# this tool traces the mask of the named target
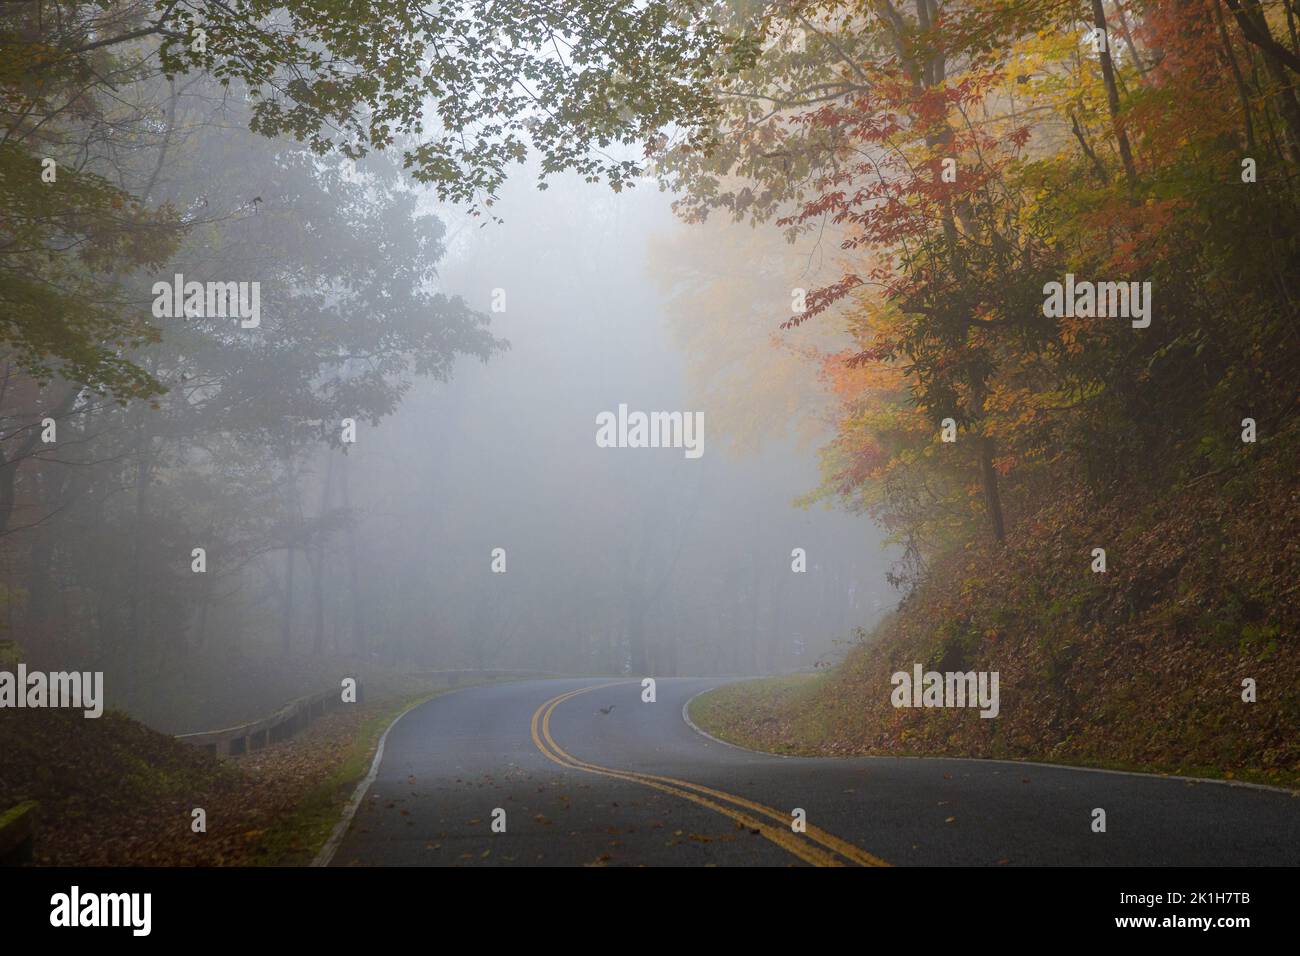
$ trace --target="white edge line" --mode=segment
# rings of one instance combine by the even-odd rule
[[[413,703],[394,718],[381,736],[373,759],[367,775],[359,782],[342,815],[328,839],[311,863],[310,867],[324,867],[328,866],[349,829],[352,821],[370,786],[376,778],[378,769],[382,761],[387,736],[402,718],[415,709],[433,700],[461,691],[484,685],[475,684],[443,690]],[[508,679],[501,681],[488,681],[487,684],[517,682]]]
[[[380,745],[374,749],[374,760],[370,761],[370,770],[356,787],[343,810],[343,814],[311,864],[313,866],[328,866],[348,832],[365,796],[380,771],[380,764],[383,760],[383,746],[389,738],[389,732],[398,725],[398,721],[417,708],[421,708],[430,701],[461,691],[471,691],[486,684],[513,684],[513,679],[500,680],[488,680],[483,684],[468,684],[463,687],[453,687],[433,692],[422,700],[418,700],[395,717],[380,737]]]
[[[700,691],[691,697],[682,705],[682,719],[688,726],[698,734],[712,741],[743,752],[764,756],[788,759],[795,755],[782,754],[749,748],[717,737],[700,728],[689,716],[689,708],[691,703],[701,696],[728,684],[724,683]]]
[[[328,866],[348,831],[355,815],[370,786],[376,778],[379,767],[382,761],[387,736],[402,718],[415,709],[433,700],[447,695],[447,693],[435,694],[412,704],[395,717],[381,736],[367,775],[360,781],[329,838],[311,863],[311,867],[323,867]]]
[[[689,706],[696,698],[728,684],[722,684],[700,691],[687,700],[682,709],[683,720],[694,731],[707,739],[744,752],[783,759],[797,758],[842,760],[849,759],[883,760],[898,759],[923,760],[944,760],[952,762],[992,763],[1023,767],[1036,767],[1138,777],[1150,779],[1183,781],[1194,784],[1207,784],[1284,793],[1296,798],[1300,797],[1300,790],[1284,787],[1249,782],[1123,770],[1000,758],[984,758],[941,756],[866,754],[851,757],[836,757],[783,754],[749,748],[717,737],[705,731],[692,721],[688,713]]]

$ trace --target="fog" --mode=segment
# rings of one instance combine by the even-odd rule
[[[361,527],[361,564],[371,572],[363,591],[371,653],[448,667],[510,667],[569,673],[731,674],[781,672],[826,662],[855,627],[869,624],[893,597],[883,578],[888,558],[870,521],[793,503],[817,484],[815,445],[797,415],[761,420],[759,447],[740,450],[705,381],[692,388],[681,342],[692,325],[720,324],[705,304],[683,307],[651,266],[678,253],[687,228],[673,220],[667,197],[650,186],[619,194],[564,177],[542,193],[520,175],[504,196],[501,224],[461,226],[441,272],[443,287],[491,315],[493,332],[509,341],[510,349],[484,365],[462,362],[450,384],[419,387],[393,417],[350,449]],[[695,459],[669,448],[599,448],[595,417],[622,404],[633,410],[701,411],[704,423],[702,455]],[[748,285],[755,279],[720,259],[691,265]],[[753,375],[772,371],[761,353],[777,347],[758,336]],[[795,547],[807,551],[807,573],[791,571]],[[780,316],[753,314],[749,320],[774,332]],[[783,383],[728,381],[731,387],[782,388]],[[504,574],[491,568],[495,548],[505,551]],[[504,291],[504,312],[492,312],[492,290]]]
[[[3,399],[5,616],[16,653],[35,666],[105,671],[108,703],[173,733],[248,718],[340,675],[442,670],[588,675],[748,675],[810,670],[835,660],[898,599],[884,578],[893,556],[871,520],[800,500],[819,487],[818,450],[829,437],[818,357],[840,346],[833,322],[781,332],[794,289],[827,282],[835,263],[823,237],[788,246],[778,234],[720,221],[686,226],[650,174],[622,191],[566,173],[537,188],[536,165],[517,168],[485,215],[443,203],[382,155],[356,162],[248,132],[248,104],[201,77],[181,86],[157,80],[136,91],[169,125],[146,125],[98,167],[167,213],[156,227],[144,221],[133,270],[84,269],[63,291],[134,331],[46,381],[10,355]],[[600,447],[597,422],[621,411],[699,424],[695,433],[664,433],[665,447]],[[189,301],[189,282],[206,283],[207,297]],[[232,296],[212,313],[213,287]]]

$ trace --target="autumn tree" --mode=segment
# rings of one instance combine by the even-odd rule
[[[1295,206],[1288,114],[1292,95],[1286,44],[1268,38],[1294,17],[1282,5],[1229,5],[1230,19],[1217,3],[896,3],[884,2],[771,5],[751,21],[762,52],[751,67],[716,83],[723,110],[713,149],[670,145],[660,165],[668,182],[685,193],[678,210],[692,221],[716,212],[777,226],[793,237],[833,227],[845,230],[842,276],[809,294],[807,311],[784,323],[795,327],[844,305],[857,348],[826,358],[845,400],[840,437],[827,449],[828,491],[851,500],[870,482],[893,490],[875,505],[915,529],[942,524],[922,517],[915,491],[926,488],[936,517],[957,497],[927,475],[936,455],[965,461],[978,485],[985,524],[999,541],[1007,531],[1004,499],[1074,462],[1094,484],[1123,475],[1171,480],[1197,471],[1211,446],[1226,455],[1224,421],[1244,408],[1243,383],[1274,375],[1294,361],[1294,343],[1276,322],[1290,300]],[[1151,327],[1131,330],[1122,320],[1044,315],[1045,285],[1068,274],[1114,281],[1150,281],[1159,294]],[[900,443],[886,382],[898,383],[926,428]],[[1289,390],[1273,388],[1253,399],[1275,418],[1295,402]],[[965,434],[946,452],[938,436],[949,419]],[[853,395],[854,369],[875,370]],[[1268,170],[1256,182],[1244,168]]]

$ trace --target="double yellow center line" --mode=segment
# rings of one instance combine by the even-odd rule
[[[566,768],[628,781],[679,797],[718,813],[755,832],[807,863],[817,866],[888,866],[884,861],[837,837],[809,824],[803,834],[791,830],[790,815],[742,797],[679,779],[651,774],[604,767],[573,757],[556,743],[550,732],[550,717],[560,704],[582,694],[628,682],[617,681],[577,689],[556,696],[542,704],[532,716],[531,731],[534,744],[549,759]]]

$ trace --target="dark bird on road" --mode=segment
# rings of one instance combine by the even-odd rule
[[[608,707],[598,709],[598,713],[603,715],[607,715],[613,710],[616,705],[612,704]]]

